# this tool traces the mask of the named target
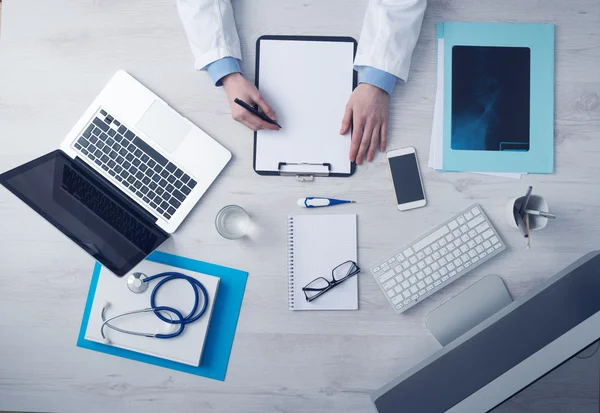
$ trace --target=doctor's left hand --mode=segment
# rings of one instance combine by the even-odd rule
[[[354,161],[360,165],[365,157],[369,162],[373,160],[375,153],[378,148],[381,152],[385,151],[387,139],[387,130],[389,106],[389,94],[383,90],[375,86],[364,83],[360,83],[353,92],[346,106],[341,128],[340,133],[343,135],[347,133],[351,125],[353,125],[350,152],[350,161]]]

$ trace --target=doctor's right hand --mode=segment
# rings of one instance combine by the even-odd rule
[[[233,119],[241,123],[247,127],[255,131],[263,129],[279,130],[278,126],[266,122],[234,102],[236,97],[251,105],[258,105],[262,111],[271,119],[276,120],[276,113],[266,102],[254,84],[245,79],[241,73],[232,73],[222,79],[222,83],[227,95]]]

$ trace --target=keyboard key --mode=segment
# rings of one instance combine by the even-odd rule
[[[385,290],[387,290],[396,285],[396,281],[393,279],[391,279],[382,284],[382,285]]]
[[[473,214],[469,211],[464,214],[464,217],[468,220],[472,220],[473,218]]]
[[[160,174],[163,178],[165,178],[169,177],[170,174],[169,173],[165,168]]]
[[[79,150],[83,149],[81,145],[78,143],[77,143],[73,146],[75,146],[75,148]]]
[[[491,254],[494,250],[494,248],[492,247],[490,248],[486,251],[488,253],[486,254]]]
[[[173,192],[175,188],[170,184],[168,184],[165,188],[166,191],[170,193],[172,193]]]
[[[466,221],[464,217],[463,216],[459,216],[457,219],[457,221],[459,225],[463,225]]]
[[[152,201],[151,200],[150,205],[153,209],[157,209],[158,205],[154,202]]]
[[[407,299],[409,298],[411,294],[410,291],[406,290],[405,289],[402,293],[403,298]]]
[[[113,168],[117,165],[116,164],[113,160],[110,160],[108,163],[108,167],[112,169]]]
[[[416,275],[416,276],[418,280],[423,280],[421,279],[425,278],[425,274],[422,272],[418,272]]]
[[[155,165],[153,169],[154,169],[156,173],[161,173],[163,169],[161,165],[160,164],[156,164],[158,165]]]
[[[162,209],[163,208],[166,211],[170,206],[167,201],[162,201],[160,205]]]
[[[157,186],[156,182],[152,181],[151,181],[149,185],[149,187],[153,190],[154,190],[158,187]]]
[[[156,166],[156,162],[152,159],[149,159],[147,162],[148,166],[151,168],[155,167]]]
[[[483,238],[484,237],[478,236],[476,237],[475,238],[475,242],[478,244],[482,243],[484,241]]]
[[[427,291],[429,291],[433,289],[435,287],[432,285],[428,285],[427,287]]]
[[[173,163],[169,162],[166,167],[167,170],[172,173],[176,171],[177,168],[176,167]]]
[[[398,310],[400,308],[402,308],[402,306],[401,304],[404,299],[402,296],[396,296],[396,297],[392,299],[392,303],[396,305],[397,305]]]
[[[139,180],[141,180],[144,176],[142,172],[138,171],[135,175],[135,177]]]
[[[149,192],[149,188],[145,186],[144,186],[140,189],[143,194],[147,194]],[[149,198],[148,201],[145,202],[150,202]]]
[[[446,235],[446,237],[445,237],[447,242],[451,242],[455,239],[454,235],[450,233],[451,234]]]
[[[141,182],[137,181],[134,182],[134,187],[138,189],[142,187],[142,186]]]
[[[143,153],[139,148],[134,151],[134,155],[139,158],[140,157],[144,154]]]
[[[467,244],[467,246],[471,249],[475,248],[476,244],[477,243],[473,240],[470,240]]]
[[[380,283],[384,283],[396,275],[394,271],[388,271],[378,278],[378,279]],[[378,266],[377,268],[379,268]]]
[[[179,180],[175,181],[174,185],[177,189],[181,189],[183,185],[184,184],[180,181]]]
[[[176,198],[172,197],[169,199],[169,203],[174,207],[178,209],[181,204]]]
[[[144,196],[143,199],[143,201],[149,204],[150,203],[150,199],[146,196]],[[143,193],[143,189],[142,187],[142,191]]]
[[[416,264],[418,260],[417,259],[415,256],[411,256],[409,259],[409,262],[414,265],[415,264]]]
[[[99,118],[95,118],[93,121],[94,125],[96,126],[103,131],[105,131],[106,132],[109,128],[109,126],[101,120]]]
[[[480,215],[480,216],[477,217],[469,222],[468,223],[468,227],[471,229],[478,227],[477,226],[485,221],[484,217]]]
[[[405,289],[408,289],[409,288],[411,284],[409,280],[404,280],[402,283],[402,287]]]
[[[473,258],[477,256],[477,252],[474,250],[470,250],[469,253],[468,252],[470,258]]]
[[[419,296],[417,295],[419,294],[416,294],[412,296],[411,299],[413,301],[417,301]]]
[[[141,158],[142,162],[146,163],[150,159],[147,154],[142,154]],[[137,154],[136,152],[136,155],[137,156],[140,156],[138,155]]]
[[[419,261],[417,265],[418,267],[418,268],[422,270],[423,269],[427,266],[426,265],[424,262],[420,261],[420,263]]]
[[[495,243],[494,248],[497,249],[501,248],[501,244],[499,243],[497,244],[496,245]]]
[[[482,234],[482,236],[485,238],[483,239],[487,239],[494,235],[493,231],[491,229],[487,231]]]
[[[424,281],[425,281],[425,283],[429,285],[429,284],[433,283],[433,281],[432,277],[426,277]]]
[[[411,284],[411,285],[416,283],[418,281],[416,277],[415,276],[411,276],[408,280]]]
[[[156,190],[157,194],[162,195],[164,193],[164,189],[160,187],[157,187]]]
[[[189,175],[188,175],[184,173],[182,177],[181,176],[181,180],[183,183],[187,183],[190,179]]]
[[[495,236],[491,238],[490,241],[490,242],[494,244],[499,242],[498,238]]]
[[[195,180],[191,179],[190,180],[187,184],[191,190],[192,189],[197,185],[195,184],[197,184]]]
[[[135,158],[132,153],[127,153],[126,158],[127,161],[132,162]]]
[[[476,231],[479,233],[481,233],[489,228],[489,225],[486,223],[484,223],[482,224],[476,228]]]
[[[396,291],[395,293],[394,289],[391,289],[387,291],[388,298],[389,296],[390,298],[396,296]]]
[[[461,232],[462,234],[466,234],[469,230],[468,226],[466,225],[464,225],[460,227]]]
[[[139,167],[139,169],[143,172],[145,172],[148,168],[149,167],[145,164],[141,164]]]
[[[475,216],[479,215],[481,211],[480,210],[478,207],[475,207],[471,209],[471,213]]]
[[[174,174],[176,178],[181,178],[183,174],[183,171],[179,169],[177,169]]]
[[[130,169],[132,165],[127,161],[126,160],[123,164],[123,168],[128,170],[129,169]]]
[[[143,196],[143,193],[142,195],[141,190],[140,192],[139,190],[134,193],[140,198],[144,197]]]
[[[411,293],[415,294],[419,291],[416,285],[414,285],[410,287],[410,289]]]
[[[434,284],[434,286],[439,286],[441,283],[441,281],[437,280],[439,281],[435,281]]]
[[[141,162],[139,159],[135,158],[135,160],[134,158],[132,162],[136,167],[138,166],[142,163]]]
[[[145,172],[146,176],[150,178],[151,177],[155,175],[155,174],[151,169],[147,169]]]
[[[441,254],[440,253],[436,251],[432,256],[434,260],[437,260],[441,258]]]
[[[174,183],[176,179],[173,175],[169,175],[167,178],[167,181],[170,183]]]
[[[173,196],[179,200],[179,201],[183,202],[185,200],[186,196],[184,194],[177,190],[176,189],[173,193]]]
[[[425,290],[421,290],[420,292],[419,290],[419,296],[421,296],[425,294],[427,292]]]
[[[127,149],[123,148],[122,147],[119,151],[119,154],[123,157],[127,156],[128,152]]]
[[[131,175],[127,178],[127,182],[130,182],[128,183],[133,184],[135,181],[136,183],[135,177],[132,175]]]
[[[478,235],[477,234],[475,230],[470,230],[468,234],[470,236],[468,237],[474,238]]]
[[[449,279],[449,276],[446,276],[442,277],[442,282],[444,282]]]
[[[109,160],[108,156],[104,155],[101,156],[101,160],[103,163],[107,163]]]
[[[84,155],[88,155],[89,154],[89,150],[88,152],[84,147],[81,151]]]
[[[420,289],[422,289],[426,287],[425,283],[423,282],[425,281],[420,281],[417,283],[417,287]]]
[[[150,180],[147,176],[145,176],[142,178],[142,182],[146,185],[149,185],[151,181]]]
[[[456,220],[455,220],[448,222],[448,226],[450,230],[454,230],[458,228],[459,226],[459,225]]]

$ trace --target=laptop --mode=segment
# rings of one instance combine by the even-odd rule
[[[22,200],[117,276],[123,276],[168,238],[178,227],[231,159],[231,153],[124,71],[118,71],[109,82],[69,133],[57,150],[0,175],[0,183]]]

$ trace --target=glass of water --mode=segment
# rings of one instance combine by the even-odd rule
[[[221,209],[216,216],[215,225],[217,230],[220,235],[227,239],[239,239],[247,234],[250,219],[249,215],[242,207],[235,205],[228,205]]]

